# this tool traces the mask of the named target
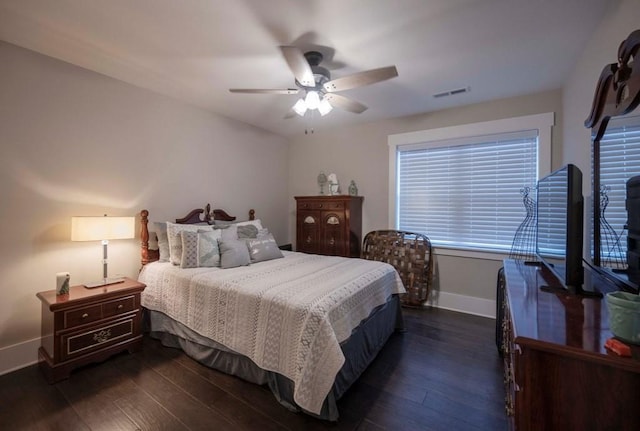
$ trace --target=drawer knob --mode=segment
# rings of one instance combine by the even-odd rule
[[[89,315],[88,313],[84,313],[81,317],[84,319],[90,316]]]
[[[117,307],[118,310],[122,309],[124,307],[123,304],[119,304]]]
[[[323,204],[319,204],[319,208],[322,208],[323,206]]]

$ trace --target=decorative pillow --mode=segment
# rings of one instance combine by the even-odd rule
[[[236,226],[238,239],[255,238],[257,237],[259,230],[255,225],[240,225]]]
[[[222,239],[229,239],[256,238],[263,227],[260,220],[257,219],[248,221],[234,222],[214,220],[214,225],[215,229],[222,229]],[[253,229],[257,229],[257,232]]]
[[[166,222],[167,228],[167,233],[169,248],[169,261],[175,265],[180,265],[182,257],[182,239],[178,237],[178,233],[183,231],[198,232],[198,230],[213,230],[212,226],[206,225],[197,225],[179,224],[168,222]]]
[[[219,242],[220,254],[220,265],[223,269],[249,265],[251,260],[245,240],[235,240],[222,238]]]
[[[216,227],[220,227],[234,225],[239,226],[250,225],[254,225],[256,228],[261,229],[263,228],[262,224],[260,219],[256,219],[254,220],[242,221],[238,222],[234,221],[230,221],[214,220],[214,224]]]
[[[220,261],[221,261],[218,241],[221,237],[221,232],[218,230],[213,231],[197,232],[198,239],[197,242],[198,266],[203,267],[216,267],[220,266]]]
[[[216,229],[220,229],[221,233],[221,238],[225,240],[238,240],[238,234],[237,230],[238,226],[234,224],[230,224],[232,225],[217,226]]]
[[[167,232],[167,226],[166,222],[153,222],[152,226],[152,230],[156,233],[158,243],[159,255],[159,262],[168,262],[170,254],[169,250],[169,246]]]
[[[182,252],[180,262],[180,268],[193,268],[198,267],[198,256],[197,249],[198,233],[189,231],[178,231],[178,236],[181,240],[182,248]]]
[[[220,236],[220,231],[206,230],[199,229],[197,232],[185,231],[178,232],[182,242],[182,254],[180,264],[180,268],[210,267],[219,266],[220,262],[219,250],[217,241]]]
[[[261,238],[251,239],[246,240],[247,247],[249,251],[250,257],[252,263],[280,258],[284,257],[277,244],[272,234],[268,234]]]

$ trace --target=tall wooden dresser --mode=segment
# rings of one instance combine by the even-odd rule
[[[349,257],[360,257],[360,248],[362,240],[362,207],[363,197],[346,195],[326,196],[296,196],[297,208],[296,251],[315,254],[331,255]]]

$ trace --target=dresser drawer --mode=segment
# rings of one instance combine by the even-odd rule
[[[345,208],[345,203],[342,201],[335,202],[337,201],[328,202],[326,201],[306,201],[302,202],[298,202],[297,207],[300,210],[310,209],[313,210],[337,210]]]
[[[64,311],[64,328],[70,328],[95,321],[102,319],[102,308],[101,303],[87,306]]]
[[[103,317],[107,318],[128,312],[134,310],[136,307],[136,303],[134,295],[126,297],[111,301],[103,303],[102,307]]]
[[[95,350],[102,349],[123,340],[129,339],[135,335],[136,330],[135,321],[137,314],[130,317],[119,321],[113,322],[83,331],[73,332],[68,334],[62,335],[61,339],[62,345],[62,360],[66,360]]]

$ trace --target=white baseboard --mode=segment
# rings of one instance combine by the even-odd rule
[[[496,319],[496,304],[495,300],[473,297],[453,293],[433,291],[429,303],[429,305],[439,308],[471,314]]]
[[[38,338],[2,348],[0,348],[0,376],[28,366],[37,363],[38,359],[37,351],[40,346],[40,338]]]

